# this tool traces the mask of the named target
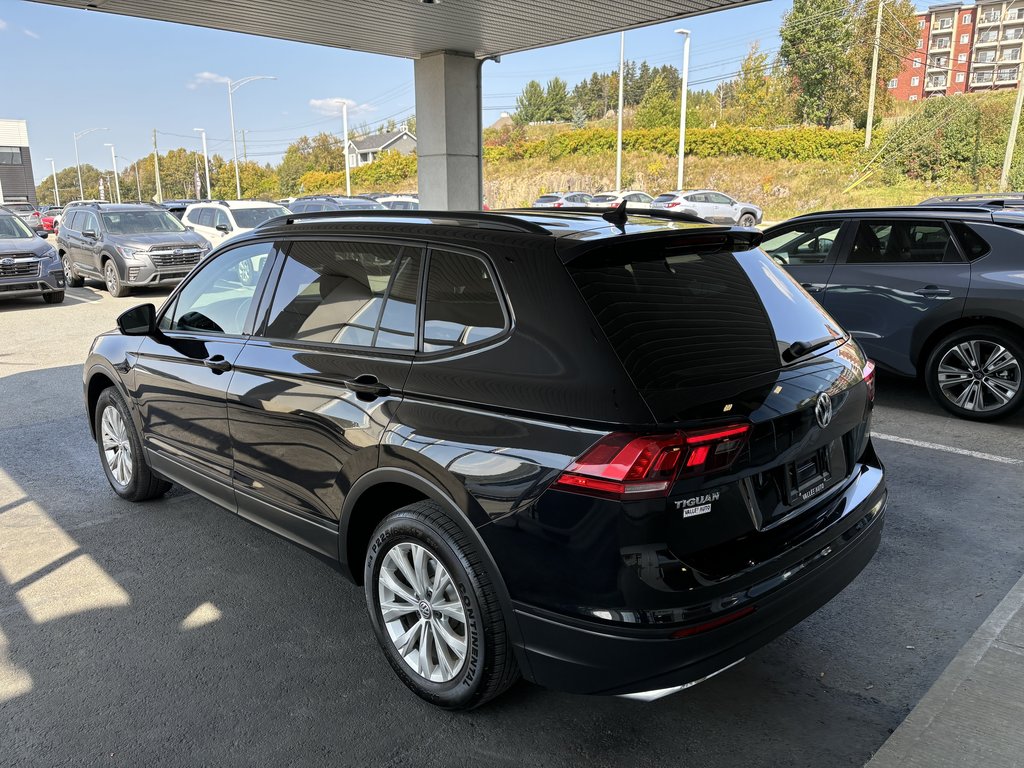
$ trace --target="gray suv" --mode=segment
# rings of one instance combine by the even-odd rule
[[[25,224],[19,216],[0,209],[0,299],[33,296],[41,296],[47,304],[61,303],[64,299],[65,278],[57,252],[46,240],[42,239]]]
[[[57,240],[67,284],[71,287],[81,287],[86,277],[102,279],[111,295],[117,297],[126,295],[132,287],[181,281],[212,247],[207,240],[184,225],[164,208],[149,204],[100,204],[79,205],[65,211]]]
[[[878,366],[900,375],[922,377],[933,399],[946,410],[962,418],[987,421],[1006,417],[1024,405],[1024,273],[1021,256],[1024,246],[1024,211],[931,206],[837,211],[804,215],[766,230],[762,245],[861,345]]]

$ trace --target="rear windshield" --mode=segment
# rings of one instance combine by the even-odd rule
[[[603,194],[597,195],[592,198],[592,202],[606,202],[613,201],[618,199],[618,195]]]
[[[535,201],[538,203],[542,203],[555,202],[559,200],[561,196],[555,195],[542,195]]]
[[[13,212],[18,213],[29,213],[35,210],[30,204],[6,203],[5,206],[6,207]]]
[[[719,251],[694,252],[691,244],[645,246],[645,256],[637,258],[634,251],[605,253],[598,265],[592,257],[587,265],[569,264],[570,273],[635,385],[641,390],[663,390],[717,383],[776,370],[796,360],[785,352],[797,341],[809,344],[845,338],[839,327],[789,276],[760,251],[734,253]]]
[[[673,194],[665,193],[667,194],[662,194],[656,197],[653,202],[669,202],[675,199],[677,195]]]

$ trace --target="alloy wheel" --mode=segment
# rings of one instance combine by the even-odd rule
[[[113,406],[108,405],[104,410],[101,417],[101,437],[104,458],[112,476],[119,485],[126,486],[131,482],[133,471],[132,451],[125,423],[119,411]]]
[[[106,286],[109,292],[113,294],[117,292],[118,288],[118,278],[116,268],[112,262],[108,261],[104,270],[104,274]]]
[[[70,258],[66,255],[62,257],[62,264],[65,276],[65,282],[69,284],[74,280],[75,276],[70,263]]]
[[[1002,408],[1018,395],[1021,385],[1021,364],[1011,351],[997,342],[983,339],[971,339],[956,344],[947,350],[938,363],[937,374],[938,385],[943,395],[957,407],[969,411],[982,413]]]
[[[448,683],[456,678],[464,666],[468,644],[468,635],[465,610],[457,589],[448,571],[433,552],[418,543],[402,542],[392,547],[385,555],[378,576],[379,608],[385,629],[397,652],[408,666],[421,677],[435,683]]]

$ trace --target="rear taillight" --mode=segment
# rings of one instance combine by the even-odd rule
[[[745,441],[750,428],[748,424],[734,424],[717,428],[656,435],[638,435],[626,433],[613,433],[604,437],[571,465],[556,479],[555,485],[561,489],[587,494],[629,499],[651,498],[667,495],[677,477],[697,475],[726,468],[732,464]]]
[[[869,401],[873,402],[875,398],[876,388],[875,364],[872,360],[867,360],[863,368],[863,379],[867,387],[868,397]]]
[[[677,202],[669,202],[665,204],[665,207],[670,208],[676,207],[681,203]]]
[[[559,202],[555,202],[553,205],[553,207],[563,207],[564,203],[560,201]]]

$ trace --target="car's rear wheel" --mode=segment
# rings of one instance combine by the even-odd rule
[[[84,286],[84,279],[76,274],[69,257],[66,253],[61,256],[62,265],[65,275],[65,280],[68,287],[75,288]]]
[[[42,295],[44,302],[48,304],[58,304],[63,302],[65,297],[65,291],[52,291]]]
[[[1022,382],[1024,367],[1024,343],[1017,337],[995,326],[977,326],[952,333],[933,348],[926,364],[926,381],[930,394],[937,403],[951,413],[962,418],[983,421],[991,421],[1006,417],[1024,405],[1024,386]]]
[[[99,396],[95,412],[95,434],[101,460],[108,481],[115,492],[124,499],[135,502],[156,498],[166,493],[172,484],[154,475],[145,461],[140,439],[134,427],[128,408],[119,392],[113,387],[108,387]]]
[[[421,698],[446,709],[467,709],[476,707],[504,691],[518,678],[518,668],[508,638],[503,615],[480,554],[469,537],[433,502],[423,501],[401,508],[384,519],[374,532],[368,551],[364,568],[366,597],[374,631],[387,659],[400,679]]]
[[[118,273],[116,265],[113,260],[108,259],[104,265],[104,280],[107,290],[112,297],[122,297],[128,295],[128,290],[123,284]]]
[[[754,215],[747,213],[740,216],[739,221],[739,225],[745,227],[753,227],[756,223],[756,219]]]

